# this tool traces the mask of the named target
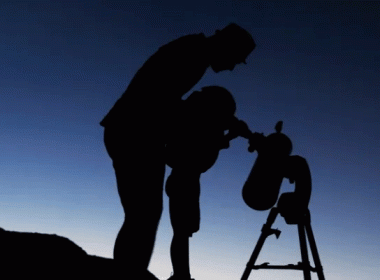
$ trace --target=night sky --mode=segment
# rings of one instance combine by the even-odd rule
[[[256,41],[257,47],[247,59],[247,65],[238,65],[234,70],[214,73],[210,68],[193,90],[209,85],[221,85],[234,95],[237,105],[237,117],[246,121],[252,131],[271,134],[277,121],[284,121],[283,132],[293,140],[293,154],[307,158],[312,174],[313,188],[310,204],[312,226],[327,280],[374,280],[380,273],[380,203],[380,145],[380,2],[326,1],[79,1],[0,1],[0,222],[0,227],[8,230],[58,234],[72,240],[89,254],[112,258],[114,241],[123,220],[123,212],[118,196],[112,163],[105,150],[103,142],[103,129],[99,123],[123,92],[137,70],[160,46],[186,34],[203,33],[208,36],[233,21],[248,30]],[[257,156],[247,151],[248,141],[240,138],[232,141],[230,149],[221,151],[218,161],[201,179],[201,228],[190,240],[191,267],[192,277],[198,280],[225,280],[240,279],[269,211],[254,211],[243,202],[241,190]],[[267,239],[257,263],[287,264],[301,261],[296,226],[287,225],[280,216],[273,227],[283,231],[278,241],[272,236]],[[164,208],[150,269],[159,279],[167,279],[172,271],[169,250],[172,233],[168,211],[168,200],[164,194]],[[250,279],[304,279],[300,271],[262,270],[251,272]],[[285,181],[280,192],[291,191],[295,188]]]

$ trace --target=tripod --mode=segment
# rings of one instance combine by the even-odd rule
[[[305,214],[293,224],[297,224],[299,237],[302,262],[300,262],[296,265],[291,264],[287,265],[269,265],[266,263],[259,265],[255,265],[255,263],[266,238],[272,234],[275,234],[278,239],[281,231],[271,228],[277,216],[282,211],[277,207],[273,207],[268,216],[266,223],[263,225],[262,232],[259,238],[241,279],[242,280],[247,280],[252,269],[280,269],[303,270],[304,280],[311,280],[311,272],[316,272],[319,280],[325,280],[322,267],[311,226],[310,219],[310,213],[308,209]],[[308,239],[313,259],[314,259],[315,267],[311,267],[309,261],[307,245],[307,239]]]

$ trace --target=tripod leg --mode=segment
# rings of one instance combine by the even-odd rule
[[[241,278],[241,280],[247,280],[253,267],[254,266],[260,251],[261,251],[261,249],[267,236],[263,233],[262,232],[252,254],[248,263],[247,264],[243,274]]]
[[[311,226],[311,224],[306,224],[305,227],[306,231],[310,246],[311,251],[314,261],[318,277],[319,280],[325,280],[324,273],[323,275],[323,270],[319,256],[317,249],[316,243],[314,237]]]
[[[270,212],[268,216],[266,224],[263,225],[262,232],[257,242],[253,252],[247,264],[244,272],[241,278],[241,280],[247,280],[250,274],[250,273],[254,266],[262,247],[266,239],[269,235],[273,233],[271,229],[271,227],[275,220],[278,214],[278,212],[277,208],[273,207]]]
[[[303,270],[304,278],[306,280],[311,280],[311,276],[310,265],[308,255],[306,240],[304,224],[303,223],[299,223],[298,226],[298,230],[300,242],[301,255],[302,259]]]

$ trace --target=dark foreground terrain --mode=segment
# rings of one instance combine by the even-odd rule
[[[115,271],[113,260],[95,256],[88,255],[83,249],[67,238],[55,235],[36,233],[6,231],[0,227],[0,243],[1,265],[2,275],[10,279],[33,279],[34,276],[37,279],[116,279],[117,272]]]

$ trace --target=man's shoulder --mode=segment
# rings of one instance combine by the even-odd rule
[[[185,47],[193,47],[197,45],[203,45],[206,41],[207,37],[202,33],[198,33],[200,34],[191,34],[180,37],[160,47],[159,50],[162,50],[173,47],[177,47],[180,45],[184,46]]]
[[[207,41],[206,36],[202,33],[198,34],[192,34],[183,36],[168,43],[160,47],[153,55],[149,57],[143,65],[138,71],[137,74],[145,73],[146,71],[151,72],[151,71],[158,72],[158,68],[161,71],[165,65],[167,70],[173,69],[171,70],[178,71],[174,66],[178,66],[178,62],[186,66],[188,65],[183,61],[189,61],[196,62],[194,61],[204,60]]]

